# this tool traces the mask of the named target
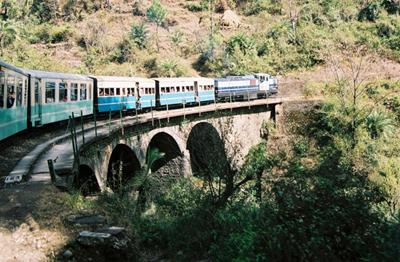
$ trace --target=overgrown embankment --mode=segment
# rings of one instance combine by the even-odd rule
[[[330,54],[343,50],[353,53],[357,47],[362,46],[377,57],[399,62],[400,30],[399,13],[400,7],[397,1],[378,0],[374,1],[347,1],[253,0],[237,1],[227,0],[207,1],[149,1],[98,0],[89,2],[79,0],[57,1],[53,0],[37,1],[4,0],[1,4],[1,22],[0,49],[2,58],[11,63],[28,68],[105,75],[178,76],[200,74],[205,75],[246,74],[252,72],[265,72],[284,75],[294,71],[308,70],[326,63]]]

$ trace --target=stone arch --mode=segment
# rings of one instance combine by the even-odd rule
[[[111,188],[114,191],[118,190],[122,186],[124,185],[140,170],[141,166],[139,161],[132,149],[128,146],[124,144],[118,144],[114,149],[109,160],[107,175],[107,187]]]
[[[153,171],[157,171],[158,170],[162,167],[168,162],[180,156],[182,156],[182,151],[176,139],[171,135],[165,132],[158,132],[160,133],[155,134],[150,141],[147,148],[147,153],[150,149],[154,148],[158,148],[161,152],[165,154],[164,158],[161,159],[156,161],[153,166]]]
[[[225,148],[224,143],[217,129],[211,124],[207,122],[201,122],[192,127],[187,142],[187,149],[190,154],[190,163],[193,174],[196,176],[212,175],[213,176],[222,174],[225,172],[229,172],[230,167]]]
[[[74,183],[75,187],[80,190],[83,195],[85,196],[95,194],[100,192],[101,190],[98,182],[94,172],[88,165],[80,165],[79,167],[79,171],[77,176],[75,176]]]

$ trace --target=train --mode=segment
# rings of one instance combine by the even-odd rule
[[[95,112],[99,114],[123,110],[139,110],[160,109],[185,105],[189,106],[204,103],[244,100],[263,98],[276,94],[278,90],[278,83],[277,78],[268,74],[260,73],[243,76],[230,76],[217,78],[193,77],[171,78],[156,78],[101,76],[85,75],[32,70],[17,67],[0,60],[0,142],[22,131],[61,121],[68,120],[72,113],[78,115],[89,116]]]

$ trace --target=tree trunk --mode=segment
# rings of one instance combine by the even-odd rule
[[[156,24],[156,43],[158,53],[159,51],[159,41],[158,34],[159,28],[158,30],[159,26],[160,25]]]

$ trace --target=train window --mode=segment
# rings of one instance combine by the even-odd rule
[[[87,99],[87,84],[81,84],[80,87],[80,101],[88,100]]]
[[[23,80],[20,78],[16,78],[16,85],[17,89],[16,96],[16,106],[20,107],[21,105],[22,107],[23,97]]]
[[[120,88],[116,88],[116,95],[119,96],[120,96],[121,92],[120,93]]]
[[[99,96],[105,96],[105,93],[104,88],[99,88]]]
[[[122,88],[122,95],[125,96],[126,94],[126,88]]]
[[[163,93],[165,93],[165,88],[163,86],[161,89],[162,94]]]
[[[170,93],[170,87],[166,87],[166,93]]]
[[[71,94],[70,101],[78,101],[78,84],[76,83],[71,83]]]
[[[109,90],[109,94],[110,96],[114,96],[115,92],[114,94],[114,88],[110,88]]]
[[[176,89],[177,92],[180,92],[180,86],[177,86]]]
[[[105,88],[104,91],[104,96],[109,96],[110,94],[110,89],[109,88]]]
[[[59,83],[59,100],[60,104],[62,102],[67,102],[68,100],[68,93],[67,84],[65,83]]]
[[[46,95],[46,103],[54,103],[55,101],[55,86],[56,86],[55,82],[47,82],[45,83]]]
[[[175,91],[175,87],[171,87],[171,92],[174,93]]]
[[[15,100],[16,96],[15,91],[15,80],[14,76],[8,76],[7,79],[7,108],[12,108],[15,104]]]
[[[0,72],[0,109],[4,107],[4,102],[5,94],[4,96],[5,88],[5,76],[4,72]]]

